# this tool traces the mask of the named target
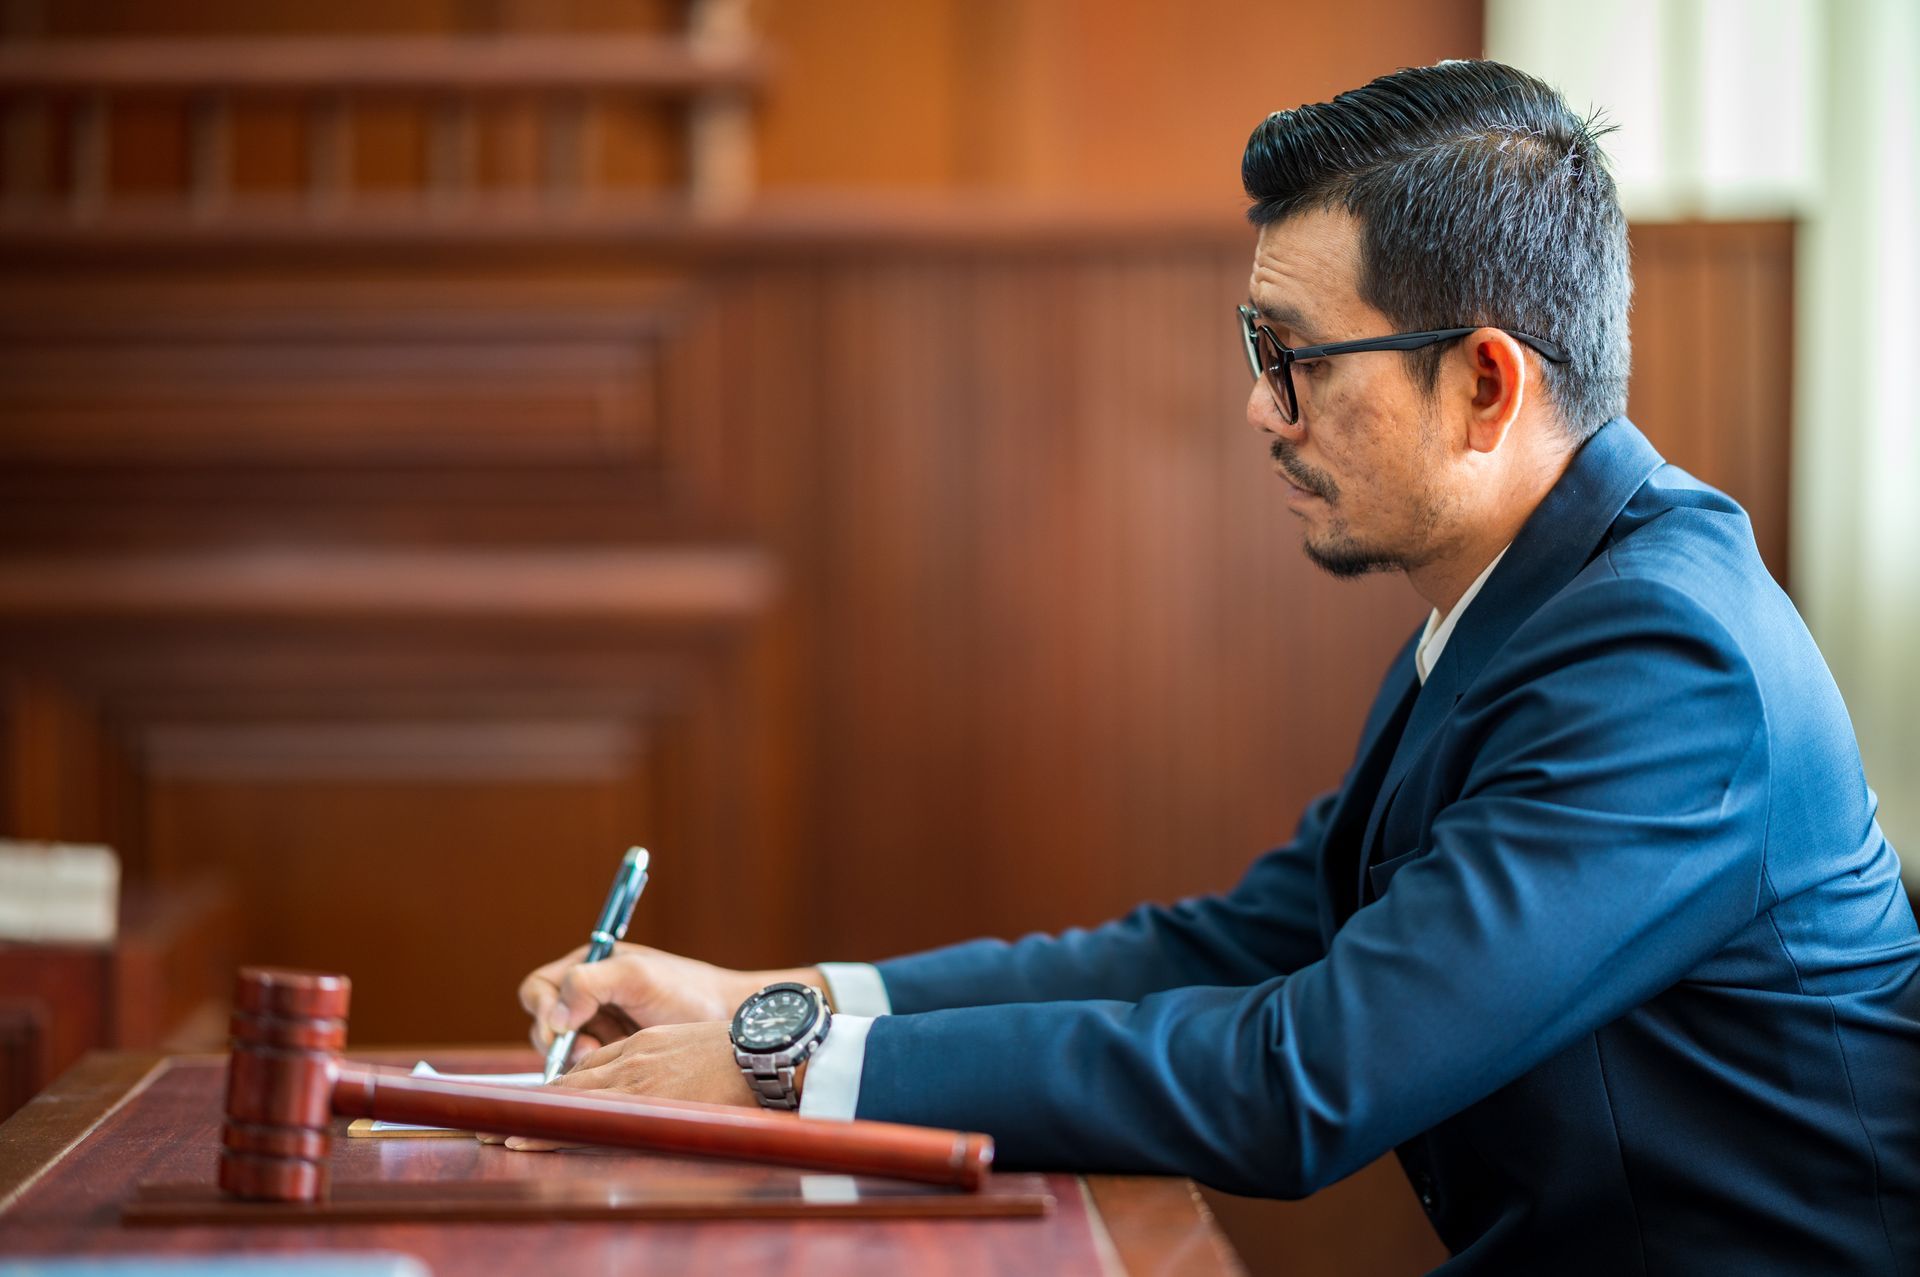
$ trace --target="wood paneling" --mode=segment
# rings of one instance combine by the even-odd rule
[[[211,1250],[244,1245],[252,1255],[311,1253],[333,1247],[410,1252],[440,1273],[486,1273],[547,1266],[570,1272],[729,1271],[764,1263],[770,1253],[798,1271],[885,1275],[928,1270],[1043,1275],[1104,1271],[1218,1277],[1240,1271],[1188,1181],[1169,1177],[1089,1176],[1083,1189],[1073,1176],[1044,1177],[1055,1208],[1045,1220],[979,1221],[867,1220],[851,1228],[826,1220],[803,1223],[576,1221],[556,1230],[551,1223],[499,1222],[483,1227],[263,1226],[212,1236],[205,1229],[118,1227],[118,1207],[148,1181],[204,1182],[212,1189],[207,1151],[218,1144],[220,1063],[125,1053],[92,1054],[0,1131],[0,1248],[14,1254],[170,1255],[184,1266]],[[631,1183],[643,1199],[647,1180],[674,1173],[680,1187],[725,1181],[776,1192],[791,1172],[715,1162],[638,1160],[609,1150],[591,1157],[528,1157],[467,1141],[341,1140],[334,1147],[335,1183],[520,1180],[551,1185],[563,1197],[567,1182]],[[536,1062],[530,1053],[493,1050],[437,1053],[455,1071],[522,1070]],[[413,1053],[376,1054],[371,1062],[404,1067]]]
[[[509,41],[463,35],[343,37],[305,33],[295,38],[247,38],[229,34],[200,40],[172,38],[56,42],[52,47],[0,46],[0,85],[22,92],[65,91],[79,83],[112,92],[251,91],[285,97],[326,89],[354,93],[387,93],[436,89],[498,93],[556,89],[684,92],[705,87],[744,89],[757,85],[764,75],[764,58],[750,49],[695,47],[668,35],[545,36],[523,33]]]
[[[48,1076],[43,1060],[46,1054],[46,1008],[36,999],[0,998],[0,1114],[11,1114],[27,1103],[43,1086]]]
[[[829,936],[863,935],[874,953],[972,934],[1095,921],[1138,901],[1231,884],[1253,851],[1283,836],[1308,797],[1339,778],[1371,688],[1418,611],[1403,586],[1382,579],[1344,587],[1320,576],[1302,557],[1260,439],[1244,423],[1245,364],[1234,346],[1230,299],[1244,289],[1244,246],[1174,250],[936,257],[856,264],[822,284],[827,400],[817,479],[824,524],[818,718],[824,923]]]
[[[663,869],[636,925],[659,943],[717,956],[737,944],[769,964],[794,948],[789,912],[779,897],[729,898],[740,875],[780,884],[789,858],[783,831],[741,820],[740,807],[774,821],[746,737],[782,729],[761,716],[778,699],[762,688],[747,622],[690,625],[662,615],[635,622],[614,611],[598,621],[449,623],[340,616],[310,628],[247,622],[144,622],[137,652],[117,640],[113,628],[54,622],[7,627],[8,660],[86,692],[102,740],[120,756],[128,786],[116,798],[140,806],[139,842],[123,846],[132,880],[169,882],[213,871],[234,884],[245,907],[239,941],[243,960],[344,970],[362,983],[355,1030],[360,1041],[499,1039],[525,1030],[511,993],[526,969],[574,943],[620,849],[635,841],[658,846]]]
[[[1788,511],[1793,358],[1794,226],[1784,222],[1732,223],[1641,224],[1632,230],[1636,292],[1632,318],[1635,364],[1629,399],[1631,414],[1670,461],[1725,489],[1748,509],[1766,565],[1783,585],[1788,584]]]
[[[214,224],[259,192],[298,192],[303,198],[278,204],[280,217],[302,221],[337,215],[366,191],[397,193],[438,215],[487,205],[502,191],[579,206],[606,188],[675,188],[689,206],[706,212],[739,208],[751,195],[755,179],[753,107],[769,66],[744,17],[745,0],[702,0],[679,22],[636,28],[646,15],[636,8],[579,32],[555,33],[501,7],[483,32],[408,33],[406,21],[377,33],[328,34],[280,14],[263,35],[244,19],[216,34],[184,38],[166,22],[106,9],[8,24],[18,35],[91,37],[11,40],[0,44],[0,119],[6,135],[0,186],[12,215],[43,223],[89,223],[142,196],[164,218]]]
[[[9,307],[14,333],[0,356],[0,465],[404,465],[460,467],[480,464],[660,466],[661,390],[657,374],[663,315],[638,310],[627,315],[557,311],[504,324],[397,296],[384,305],[320,312],[314,302],[283,290],[265,307],[161,297],[118,300],[139,310],[99,313],[85,330],[57,330],[43,314],[28,320],[33,299],[16,297]],[[290,314],[307,322],[304,330],[286,322]]]
[[[0,540],[11,546],[116,539],[152,548],[193,538],[228,545],[271,527],[277,534],[361,541],[378,521],[411,539],[525,540],[535,523],[548,536],[722,532],[743,522],[726,431],[714,424],[728,409],[722,341],[708,302],[659,272],[626,272],[617,280],[512,277],[502,295],[491,281],[383,276],[365,266],[309,278],[253,269],[182,281],[167,269],[88,278],[83,271],[18,272],[0,304],[0,504]]]
[[[761,180],[766,189],[897,186],[1018,191],[1080,203],[1181,200],[1190,207],[1215,208],[1239,202],[1239,154],[1252,128],[1269,112],[1328,97],[1403,66],[1482,54],[1480,0],[1361,0],[1330,7],[1247,0],[1219,0],[1198,8],[1148,0],[931,0],[905,5],[878,0],[810,0],[760,5],[757,24],[781,58],[763,114]]]
[[[776,191],[864,188],[989,189],[1081,202],[1173,202],[1204,210],[1238,202],[1238,153],[1252,127],[1270,111],[1329,96],[1398,67],[1481,53],[1480,0],[1357,0],[1326,10],[1259,0],[1218,0],[1203,15],[1152,0],[922,0],[906,5],[877,0],[761,0],[754,25],[775,58],[757,118],[758,185]],[[407,0],[378,4],[241,4],[228,0],[186,0],[166,5],[48,5],[16,30],[51,37],[309,36],[321,51],[344,35],[509,32],[521,40],[596,32],[607,47],[594,55],[617,61],[620,41],[675,29],[685,16],[675,3],[454,4]],[[578,170],[586,190],[713,184],[689,153],[703,133],[698,114],[625,96],[598,102],[582,120],[591,136]],[[432,170],[436,114],[430,102],[402,100],[339,105],[350,127],[349,186],[372,190],[418,189]],[[103,142],[111,173],[105,192],[185,190],[189,166],[189,109],[185,100],[149,100],[121,112]],[[302,183],[300,112],[240,95],[232,101],[231,186],[237,192],[290,189]],[[482,187],[527,186],[559,151],[530,105],[478,105],[471,116],[474,169]],[[59,140],[34,168],[35,183],[62,193],[73,185],[67,146]],[[230,76],[275,70],[272,58],[242,60]],[[72,118],[63,106],[50,125],[65,140]]]

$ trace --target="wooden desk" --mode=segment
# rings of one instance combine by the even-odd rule
[[[374,1249],[414,1253],[438,1275],[543,1270],[569,1273],[747,1271],[775,1265],[784,1273],[889,1274],[904,1272],[980,1273],[1233,1274],[1241,1267],[1187,1180],[1116,1176],[1052,1177],[1058,1208],[1046,1219],[949,1220],[504,1223],[130,1228],[119,1223],[119,1204],[145,1179],[211,1179],[219,1126],[224,1057],[94,1052],[0,1128],[0,1254],[192,1253]],[[423,1141],[341,1139],[334,1154],[338,1175],[406,1177],[406,1161]],[[494,1164],[481,1173],[543,1175],[578,1173],[581,1155],[542,1156],[475,1144],[474,1157]],[[435,1062],[458,1072],[529,1068],[526,1052],[433,1050]],[[635,1154],[592,1155],[610,1173]],[[418,1058],[411,1052],[354,1055],[390,1063]]]

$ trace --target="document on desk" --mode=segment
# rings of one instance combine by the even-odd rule
[[[521,1073],[491,1074],[450,1074],[437,1071],[427,1061],[419,1061],[411,1071],[411,1075],[452,1081],[523,1087],[536,1087],[542,1085],[542,1074],[537,1071]],[[349,1124],[348,1136],[442,1136],[471,1134],[465,1131],[363,1118]]]

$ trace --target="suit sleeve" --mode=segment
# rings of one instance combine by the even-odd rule
[[[1325,953],[1318,917],[1316,886],[1321,839],[1336,796],[1329,792],[1308,804],[1292,840],[1260,857],[1229,894],[1187,899],[1171,905],[1146,905],[1098,928],[1069,930],[1057,935],[1033,934],[1012,942],[987,938],[877,963],[895,1016],[939,1008],[1100,998],[1133,1001],[1158,991],[1189,985],[1245,985],[1304,967]]]
[[[1004,1165],[1188,1174],[1230,1191],[1291,1198],[1330,1183],[1494,1091],[1676,981],[1745,926],[1757,911],[1769,787],[1764,712],[1748,664],[1722,627],[1676,589],[1617,578],[1584,587],[1544,609],[1517,632],[1456,709],[1438,744],[1472,760],[1456,797],[1432,819],[1425,853],[1401,868],[1384,897],[1353,915],[1318,962],[1244,987],[1188,987],[1125,999],[946,1010],[879,1021],[870,1036],[858,1116],[988,1131]]]

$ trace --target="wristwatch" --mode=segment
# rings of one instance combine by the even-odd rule
[[[795,1082],[796,1071],[816,1050],[828,1031],[832,1015],[819,989],[796,982],[774,983],[748,997],[737,1010],[730,1024],[730,1036],[737,1064],[763,1107],[792,1110],[799,1106]]]

